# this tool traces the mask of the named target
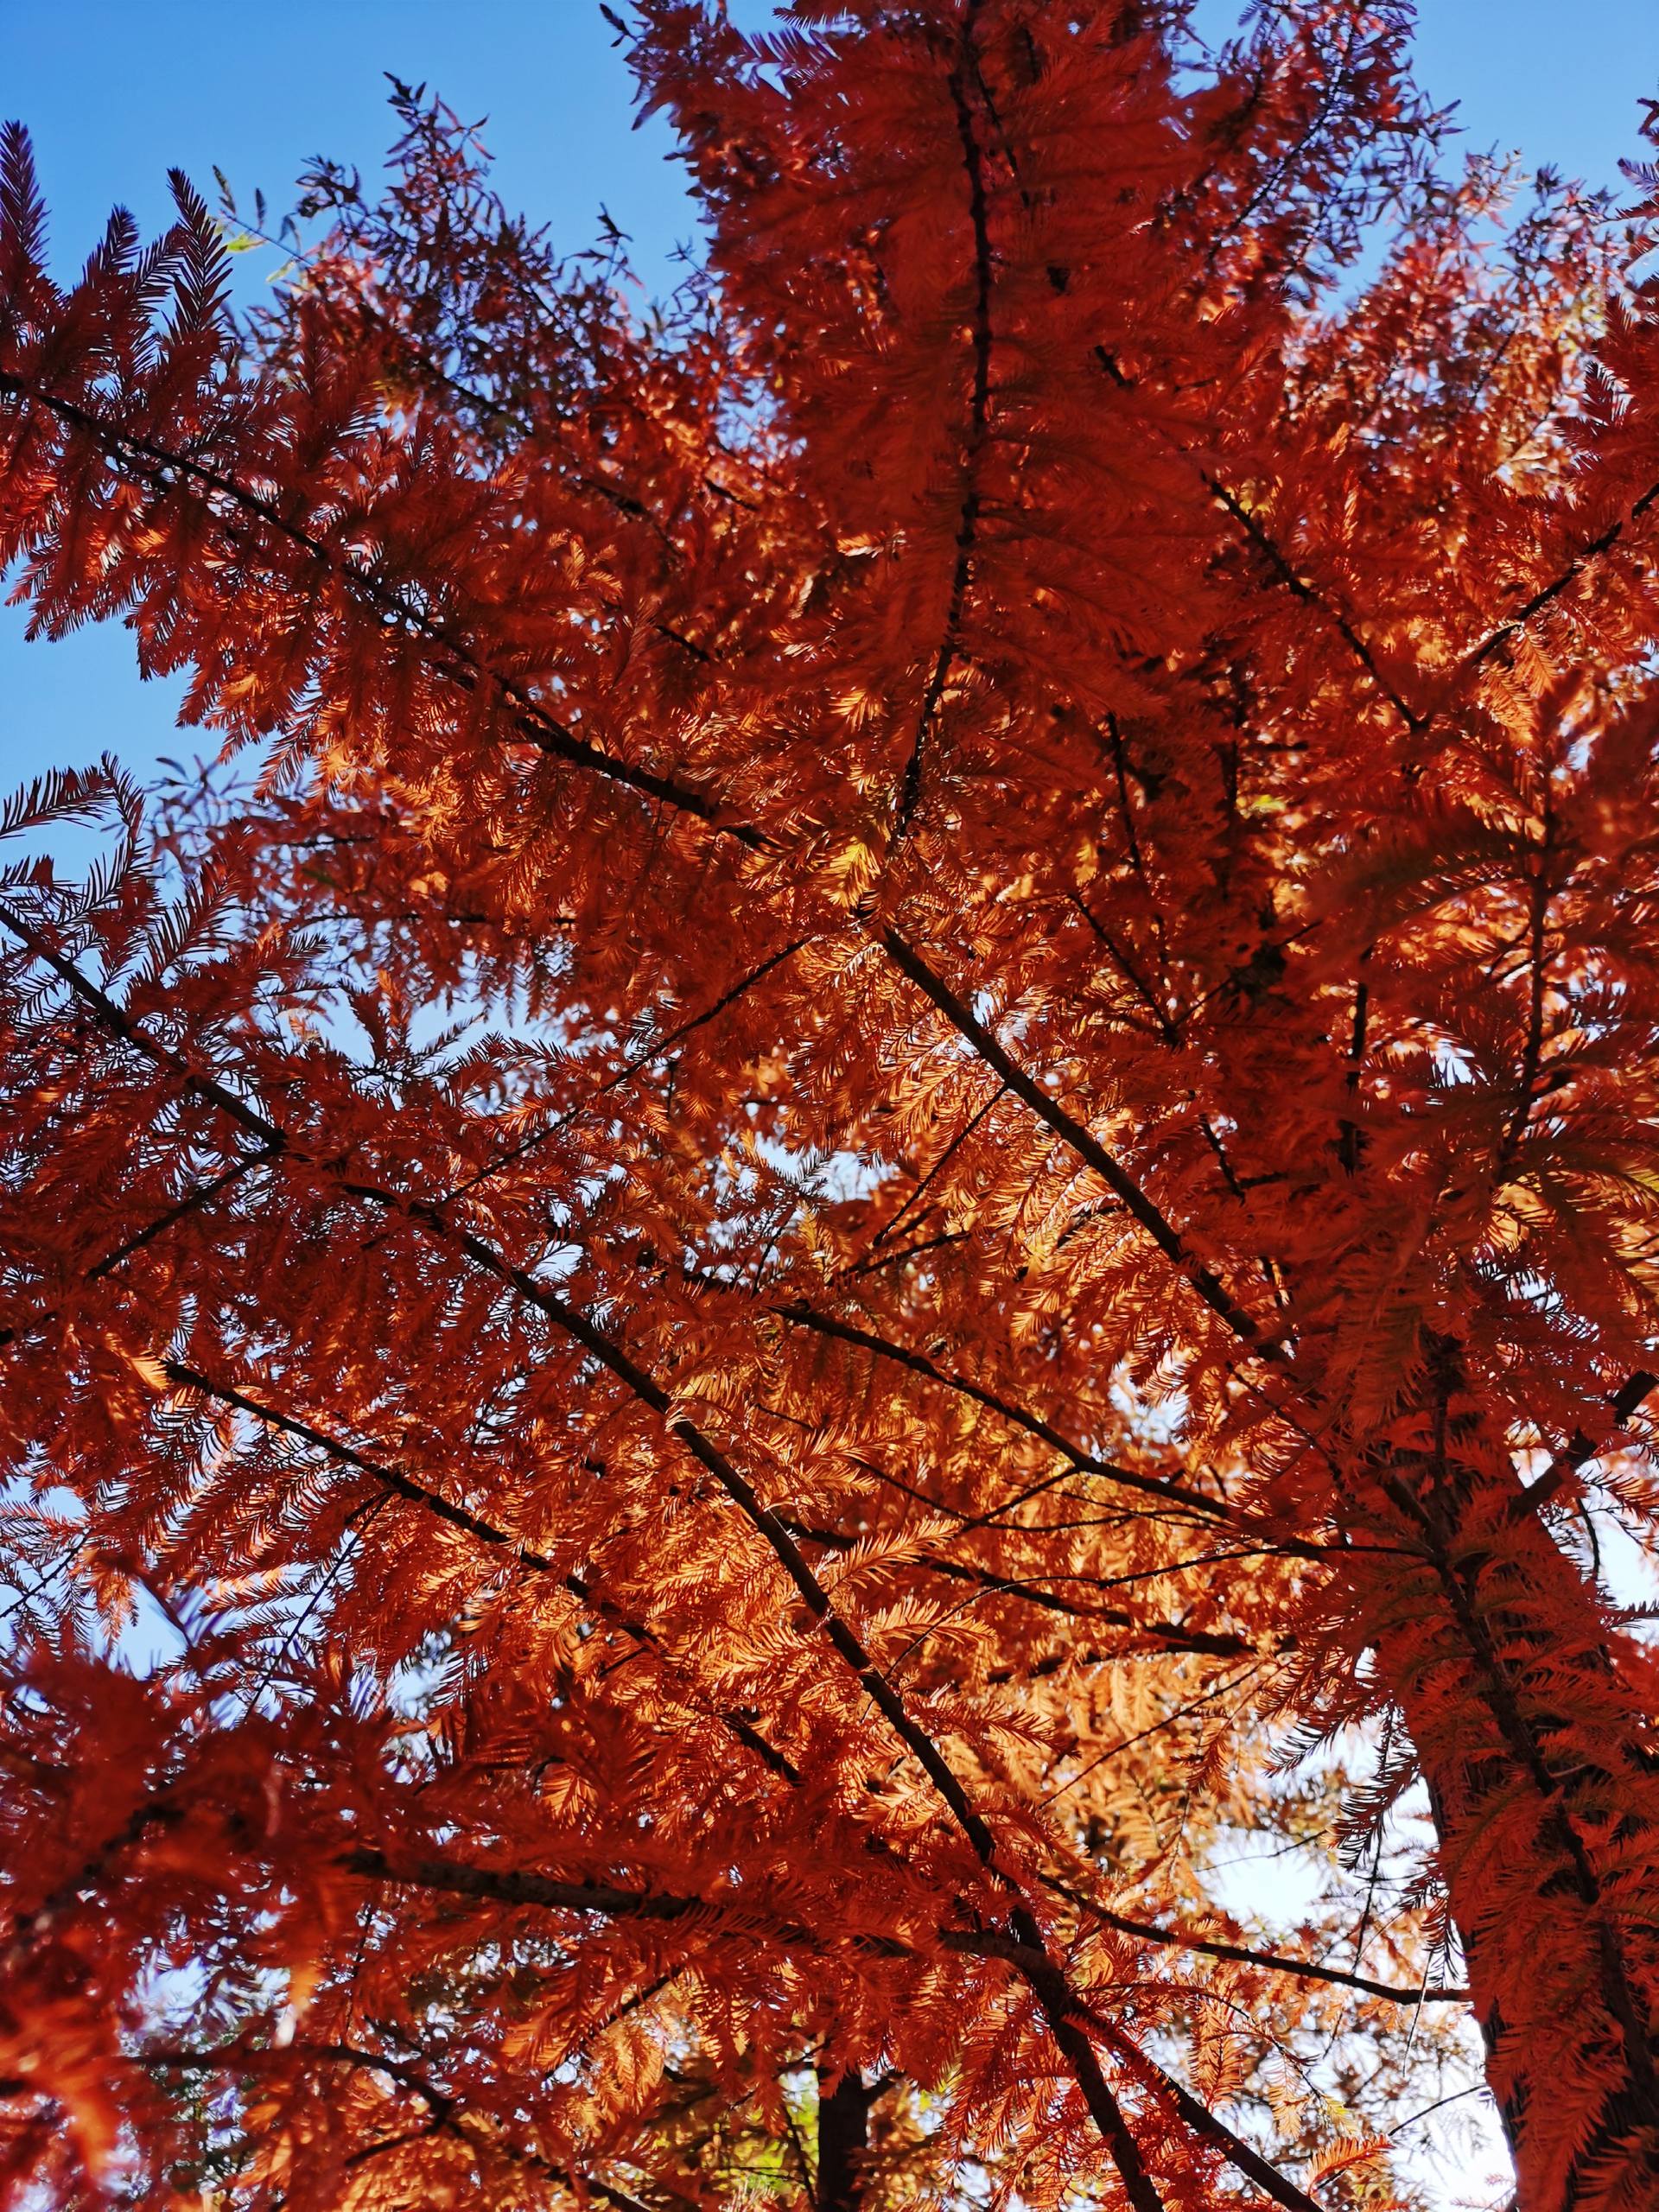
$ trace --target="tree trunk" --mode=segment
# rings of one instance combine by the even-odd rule
[[[1425,1564],[1379,1560],[1360,1597],[1360,1626],[1414,1738],[1439,1830],[1440,1861],[1487,2050],[1489,2075],[1516,2161],[1519,2212],[1580,2212],[1659,2202],[1659,2080],[1654,2049],[1659,2015],[1659,1778],[1650,1745],[1654,1669],[1637,1648],[1614,1634],[1594,1591],[1521,1497],[1510,1459],[1448,1374],[1440,1377],[1428,1450],[1377,1454],[1369,1470],[1382,1497],[1365,1533],[1417,1548]]]
[[[866,2088],[858,2071],[849,2069],[828,2087],[831,2076],[821,2073],[818,2117],[817,2212],[859,2212],[862,2203],[870,2107],[878,2092]]]

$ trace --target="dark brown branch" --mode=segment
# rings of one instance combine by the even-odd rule
[[[640,1051],[607,1077],[594,1084],[582,1099],[539,1129],[528,1134],[455,1186],[447,1194],[451,1198],[467,1194],[505,1167],[517,1162],[564,1128],[579,1111],[616,1090],[724,1013],[756,984],[811,941],[807,938],[794,939],[748,971],[709,1007],[685,1020],[652,1046]]]
[[[1382,670],[1372,649],[1342,608],[1332,604],[1299,574],[1267,530],[1227,485],[1206,469],[1198,472],[1206,488],[1270,566],[1277,581],[1293,595],[1315,611],[1335,629],[1382,697],[1394,708],[1408,732],[1415,735],[1428,727],[1428,718],[1414,709]]]
[[[1128,2037],[1102,2021],[1101,2031],[1132,2069],[1151,2080],[1158,2094],[1173,2105],[1186,2125],[1217,2150],[1286,2212],[1325,2212],[1318,2202],[1225,2125],[1220,2118]]]
[[[872,1253],[892,1236],[899,1225],[916,1206],[951,1159],[987,1116],[1004,1094],[1004,1086],[999,1084],[951,1136],[931,1166],[923,1174],[896,1211],[873,1234],[870,1249]],[[876,1262],[868,1260],[846,1270],[850,1274],[868,1272]]]
[[[1546,799],[1545,836],[1533,855],[1536,870],[1529,897],[1528,963],[1529,978],[1527,1027],[1515,1106],[1498,1147],[1497,1163],[1500,1173],[1510,1165],[1525,1135],[1534,1107],[1543,1046],[1547,967],[1546,930],[1552,893],[1548,870],[1550,823]]]
[[[972,577],[981,503],[976,468],[988,429],[992,328],[990,308],[993,269],[984,167],[968,95],[968,78],[978,71],[973,48],[974,20],[982,0],[969,0],[961,27],[961,55],[948,80],[968,177],[969,219],[974,240],[974,302],[971,321],[972,378],[969,424],[961,464],[964,483],[957,531],[951,584],[944,626],[905,771],[896,821],[896,839],[901,842],[907,834],[921,792],[925,743],[960,645],[962,620]]]
[[[285,517],[273,503],[189,456],[108,423],[90,409],[5,372],[0,372],[0,393],[43,408],[89,436],[108,455],[124,461],[130,474],[159,492],[172,489],[171,479],[188,480],[213,498],[223,499],[299,550],[364,600],[382,619],[393,621],[442,656],[435,672],[470,694],[489,685],[509,704],[514,732],[540,750],[655,799],[756,850],[769,842],[753,827],[725,820],[719,802],[695,786],[624,760],[580,738],[511,679],[486,667],[467,645],[369,573]]]
[[[1281,1357],[1251,1314],[1240,1306],[1213,1269],[1193,1255],[1182,1236],[1130,1174],[1088,1129],[1054,1099],[1014,1060],[992,1033],[895,929],[885,929],[880,940],[890,958],[1016,1096],[1103,1180],[1125,1209],[1231,1332],[1262,1357]]]
[[[1047,1445],[1078,1470],[1138,1493],[1201,1513],[1206,1518],[1230,1522],[1237,1517],[1225,1503],[1180,1484],[1103,1460],[1067,1438],[1048,1422],[968,1378],[943,1369],[927,1355],[822,1313],[798,1300],[772,1309],[786,1323],[871,1352],[978,1404]]]
[[[558,1576],[564,1587],[582,1602],[591,1601],[592,1592],[577,1577],[562,1575],[552,1560],[518,1541],[505,1530],[415,1479],[397,1465],[369,1458],[342,1440],[322,1432],[302,1418],[263,1402],[241,1389],[176,1359],[162,1362],[167,1378],[180,1388],[249,1414],[263,1424],[292,1436],[376,1482],[380,1486],[489,1547],[506,1549],[521,1565]],[[630,1632],[647,1638],[648,1631],[630,1624]]]
[[[593,1914],[607,1918],[667,1921],[716,1910],[710,1901],[691,1895],[628,1890],[587,1881],[564,1881],[534,1872],[475,1866],[454,1860],[414,1857],[391,1861],[383,1851],[367,1847],[354,1847],[340,1854],[338,1863],[348,1872],[370,1880],[461,1896],[478,1901]]]
[[[1549,1503],[1570,1476],[1598,1456],[1603,1448],[1581,1429],[1575,1431],[1562,1451],[1557,1453],[1544,1471],[1522,1489],[1512,1504],[1511,1516],[1516,1521]],[[1622,1429],[1648,1395],[1659,1386],[1659,1376],[1644,1370],[1636,1370],[1609,1401],[1616,1425]]]
[[[194,1186],[177,1201],[81,1272],[80,1281],[89,1283],[101,1279],[179,1223],[213,1200],[253,1169],[264,1164],[272,1155],[264,1146],[240,1157],[216,1175]],[[0,1330],[0,1350],[56,1318],[56,1309],[44,1309]]]
[[[0,901],[0,922],[96,1013],[106,1027],[154,1063],[178,1077],[187,1090],[213,1103],[245,1133],[257,1137],[267,1155],[282,1154],[289,1149],[286,1135],[259,1111],[214,1078],[194,1069],[184,1054],[150,1035],[111,998],[3,901]]]
[[[1465,1987],[1414,1988],[1381,1981],[1359,1974],[1147,1923],[1108,1908],[1054,1877],[1044,1877],[1045,1885],[1104,1924],[1138,1941],[1172,1947],[1301,1980],[1346,1986],[1365,1995],[1408,2006],[1440,2003],[1469,2004],[1471,1993]]]
[[[1541,1831],[1550,1838],[1596,1936],[1596,1960],[1603,2003],[1618,2029],[1628,2066],[1630,2096],[1646,2124],[1659,2125],[1659,2074],[1640,1994],[1632,1982],[1618,1926],[1586,1841],[1573,1815],[1572,1799],[1549,1762],[1543,1737],[1523,1707],[1521,1692],[1496,1641],[1491,1619],[1478,1600],[1478,1573],[1455,1556],[1433,1503],[1424,1504],[1398,1471],[1385,1474],[1385,1490],[1401,1510],[1420,1522],[1427,1534],[1427,1560],[1446,1598],[1485,1704],[1516,1770],[1529,1782],[1539,1802]],[[1428,1467],[1436,1484],[1430,1499],[1444,1493],[1447,1481],[1447,1428],[1454,1370],[1444,1363],[1435,1380],[1435,1445]]]
[[[957,1581],[975,1585],[988,1594],[1003,1594],[1022,1603],[1068,1618],[1102,1623],[1148,1639],[1160,1648],[1205,1656],[1235,1658],[1252,1655],[1257,1648],[1238,1634],[1192,1630],[1177,1622],[1143,1619],[1121,1608],[1078,1605],[1039,1588],[1030,1580],[1001,1579],[986,1571],[927,1554],[915,1562],[922,1569]]]
[[[1001,1576],[986,1568],[942,1558],[932,1553],[916,1554],[912,1562],[918,1569],[975,1587],[981,1594],[1002,1596],[1068,1618],[1122,1628],[1166,1649],[1207,1656],[1230,1658],[1254,1656],[1258,1648],[1236,1634],[1193,1630],[1177,1622],[1144,1619],[1120,1608],[1087,1605],[1060,1598],[1038,1586],[1038,1579]],[[853,1549],[856,1540],[837,1530],[805,1526],[791,1520],[788,1524],[793,1534],[839,1553]],[[1190,1560],[1127,1580],[1141,1580],[1177,1572]],[[1046,1578],[1093,1583],[1096,1579],[1083,1574]],[[1040,1535],[1046,1531],[1020,1527],[1013,1533],[1027,1536]],[[1101,1587],[1117,1586],[1107,1581]]]
[[[1638,523],[1659,499],[1659,482],[1656,482],[1637,498],[1629,510],[1579,550],[1564,568],[1465,655],[1456,673],[1460,680],[1475,674],[1522,629],[1556,602],[1588,567],[1615,547],[1632,524]]]
[[[266,1425],[296,1437],[330,1458],[368,1477],[386,1490],[492,1548],[510,1550],[516,1562],[530,1569],[554,1575],[574,1599],[594,1611],[610,1625],[640,1645],[660,1650],[659,1640],[645,1624],[629,1618],[580,1575],[562,1573],[553,1560],[519,1541],[494,1523],[461,1506],[384,1460],[369,1459],[353,1446],[295,1415],[264,1404],[245,1391],[177,1360],[163,1362],[168,1378],[180,1387],[244,1411]],[[728,1732],[794,1787],[801,1783],[800,1771],[741,1714],[728,1710],[719,1716]]]
[[[1227,513],[1271,569],[1276,582],[1332,627],[1383,698],[1394,708],[1409,732],[1415,734],[1427,727],[1427,720],[1413,709],[1383,673],[1370,645],[1342,607],[1333,605],[1298,572],[1273,537],[1228,485],[1209,469],[1194,461],[1195,473],[1211,498]],[[1133,391],[1136,384],[1106,346],[1096,346],[1094,358],[1119,389]],[[1163,442],[1179,451],[1166,435]]]
[[[1034,1921],[1021,1910],[1011,1916],[1014,1941],[1000,1948],[1031,1987],[1054,2038],[1082,2087],[1098,2129],[1118,2170],[1132,2212],[1165,2212],[1164,2202],[1146,2166],[1137,2142],[1104,2076],[1097,2055],[1081,2023],[1094,2018],[1093,2010],[1073,1993],[1065,1974],[1049,1960]]]
[[[1360,971],[1356,979],[1347,1072],[1344,1082],[1351,1106],[1349,1115],[1338,1122],[1338,1153],[1345,1174],[1356,1174],[1364,1151],[1364,1134],[1358,1119],[1359,1088],[1366,1047],[1370,1007],[1370,988],[1363,969],[1372,955],[1369,945],[1360,953]]]

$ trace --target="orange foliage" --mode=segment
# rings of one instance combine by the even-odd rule
[[[0,173],[0,547],[42,633],[119,615],[233,762],[140,797],[114,766],[48,779],[9,810],[0,1003],[6,1704],[0,1742],[0,2196],[22,2204],[789,2206],[1337,2207],[1421,2202],[1400,2126],[1455,2077],[1471,2001],[1529,2212],[1649,2205],[1659,2166],[1659,1681],[1599,1570],[1598,1526],[1648,1536],[1659,1101],[1659,321],[1603,206],[1549,181],[1494,243],[1508,180],[1479,162],[1449,179],[1406,66],[1399,0],[1298,0],[1205,56],[1178,0],[809,0],[759,43],[693,0],[640,0],[628,36],[645,100],[670,111],[709,220],[707,276],[642,325],[601,257],[563,262],[493,198],[474,137],[416,92],[385,199],[325,164],[307,182],[294,270],[257,317],[230,313],[219,226],[181,179],[176,227],[146,248],[121,214],[75,286],[54,283],[22,134]],[[1325,1871],[1301,1925],[1266,1932],[1229,1912],[1224,1864],[1255,1839]],[[82,882],[38,857],[53,823],[103,815],[116,850]],[[153,1654],[111,1643],[141,1606]]]

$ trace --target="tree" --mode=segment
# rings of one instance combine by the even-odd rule
[[[0,2156],[15,2200],[278,2206],[1090,2203],[1147,2211],[1421,2201],[1390,2138],[1459,2077],[1470,2006],[1529,2212],[1645,2205],[1659,2168],[1659,1680],[1599,1541],[1651,1545],[1659,961],[1659,320],[1637,281],[1659,178],[1628,221],[1548,176],[1497,234],[1511,180],[1487,162],[1448,168],[1395,0],[1296,0],[1207,54],[1179,0],[812,0],[759,42],[691,0],[641,0],[622,26],[646,104],[671,112],[708,220],[706,269],[652,319],[626,307],[616,242],[568,262],[493,197],[475,134],[411,87],[388,192],[324,162],[304,181],[288,278],[251,318],[227,307],[225,226],[180,178],[176,226],[147,248],[119,212],[78,283],[56,285],[22,132],[0,176],[0,541],[41,633],[119,615],[225,753],[141,795],[115,765],[46,778],[7,813],[3,1086],[7,1626]],[[1239,1839],[1306,1854],[1330,1878],[1299,1926],[1274,1934],[1225,1909]],[[114,847],[76,881],[40,853],[53,823],[104,817]]]

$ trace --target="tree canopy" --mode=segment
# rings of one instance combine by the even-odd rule
[[[226,250],[253,241],[176,178],[177,224],[150,245],[119,210],[77,282],[56,282],[23,131],[0,166],[0,552],[41,635],[118,618],[222,753],[139,791],[113,758],[17,794],[0,889],[1,2198],[22,2205],[647,2207],[1370,2207],[1429,2202],[1409,2127],[1485,2073],[1529,2212],[1637,2212],[1659,2176],[1659,1681],[1639,1605],[1604,1560],[1651,1551],[1659,1506],[1644,1407],[1659,1360],[1659,296],[1643,284],[1659,176],[1631,171],[1632,208],[1451,154],[1410,74],[1404,0],[1285,0],[1211,50],[1181,0],[806,0],[751,39],[711,0],[637,0],[617,22],[648,107],[668,111],[706,219],[704,264],[666,306],[632,306],[618,239],[572,256],[495,197],[477,132],[407,86],[386,188],[325,161],[306,178],[269,305],[232,311]],[[1243,1854],[1311,1870],[1274,1925],[1228,1871]],[[107,828],[85,874],[45,855],[57,824]]]

